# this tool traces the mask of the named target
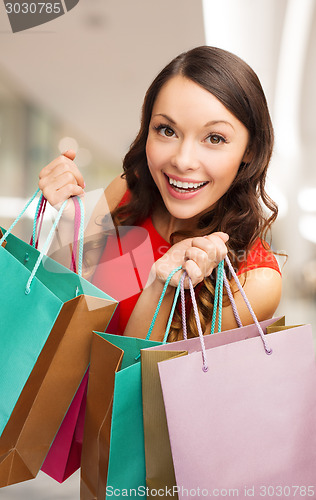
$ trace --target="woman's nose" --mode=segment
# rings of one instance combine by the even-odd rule
[[[172,165],[176,167],[180,171],[196,170],[199,166],[198,152],[195,144],[191,141],[187,141],[179,141],[176,146],[172,158]]]

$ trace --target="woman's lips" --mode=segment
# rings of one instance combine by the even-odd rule
[[[174,177],[169,177],[164,173],[166,179],[167,187],[169,193],[174,197],[178,199],[189,199],[200,193],[203,188],[208,184],[208,181],[193,181],[189,179],[183,179],[179,180]],[[169,178],[173,181],[178,181],[178,185],[180,183],[183,185],[180,187],[170,183]],[[197,185],[197,187],[191,187],[192,184]]]

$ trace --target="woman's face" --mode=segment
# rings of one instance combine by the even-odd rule
[[[176,219],[190,219],[208,210],[221,198],[231,185],[245,156],[249,139],[248,130],[214,95],[190,80],[179,75],[172,78],[163,86],[154,103],[146,147],[146,152],[149,169],[170,215]]]

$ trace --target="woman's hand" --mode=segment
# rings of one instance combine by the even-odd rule
[[[224,258],[227,254],[226,243],[230,237],[225,233],[221,232],[217,232],[203,237],[197,237],[185,239],[171,247],[154,265],[152,271],[152,276],[157,280],[164,283],[172,270],[181,265],[191,279],[194,286],[206,277],[210,275],[213,270]],[[180,272],[174,275],[169,284],[174,287],[178,285]],[[184,285],[187,289],[189,286],[188,279],[186,279]]]
[[[82,175],[74,162],[75,154],[74,150],[68,150],[43,168],[39,174],[39,186],[44,196],[52,206],[58,209],[63,202],[73,196],[83,195],[85,184]]]

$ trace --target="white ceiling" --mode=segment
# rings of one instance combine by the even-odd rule
[[[117,159],[122,157],[138,130],[140,110],[144,94],[150,82],[165,64],[180,52],[205,43],[201,0],[131,0],[80,0],[77,6],[63,16],[37,28],[13,34],[6,16],[4,4],[0,1],[0,97],[9,99],[11,92],[17,93],[43,107],[59,120],[66,123],[99,149],[107,157]]]

